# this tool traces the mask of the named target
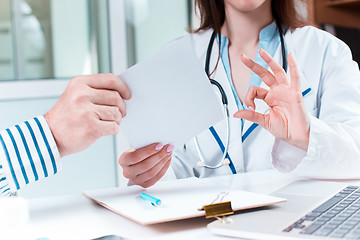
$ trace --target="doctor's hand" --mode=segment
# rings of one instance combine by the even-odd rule
[[[270,89],[268,90],[254,86],[250,87],[246,97],[245,102],[250,110],[241,110],[235,113],[234,117],[245,119],[256,123],[274,135],[274,136],[306,151],[309,143],[310,121],[309,117],[306,111],[301,90],[300,78],[298,72],[296,64],[291,54],[288,55],[288,60],[291,82],[289,83],[286,73],[282,67],[267,53],[262,49],[260,49],[260,55],[270,67],[274,74],[248,58],[242,54],[242,60],[247,67],[257,74]],[[256,99],[262,99],[269,107],[269,113],[265,115],[254,111],[256,107],[253,100]]]
[[[117,134],[121,120],[126,114],[126,109],[124,99],[131,99],[131,92],[123,80],[112,74],[95,74],[97,75],[80,76],[75,78],[70,81],[67,87],[53,108],[44,116],[48,124],[56,142],[61,157],[84,150],[101,137],[107,135],[113,135]]]
[[[157,143],[135,150],[136,149],[131,149],[120,156],[119,163],[123,169],[123,173],[124,177],[128,178],[133,184],[143,186],[141,187],[147,188],[153,185],[161,179],[164,175],[169,167],[171,162],[172,154],[174,147],[173,145],[163,145],[159,143]]]

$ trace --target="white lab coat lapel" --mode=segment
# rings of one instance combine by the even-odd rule
[[[310,95],[311,91],[312,90],[308,81],[304,73],[302,67],[301,69],[300,61],[298,61],[296,54],[294,50],[293,37],[292,32],[289,30],[285,36],[285,43],[287,51],[287,55],[291,53],[297,65],[297,68],[300,76],[301,84],[301,91],[305,99]],[[287,71],[288,79],[290,79],[290,71],[288,67]]]
[[[300,66],[298,64],[298,69],[301,81],[301,90],[305,98],[310,95],[311,90],[310,86]],[[294,60],[298,63],[294,50],[292,42],[292,34],[290,30],[285,34],[285,36],[284,41],[285,39],[286,50],[287,54],[292,53]],[[263,114],[267,114],[269,110],[269,107],[263,100],[255,99],[256,111]],[[281,44],[279,44],[279,46],[275,53],[273,58],[282,66],[283,62],[283,60],[281,50]],[[253,124],[254,123],[246,120],[245,119],[243,131],[243,137],[245,133],[246,134],[251,134],[251,130],[249,131]],[[269,88],[263,81],[260,85],[260,87],[265,89],[269,89]],[[288,67],[287,72],[288,79],[290,79],[290,72]],[[269,68],[267,69],[271,72],[273,71]]]

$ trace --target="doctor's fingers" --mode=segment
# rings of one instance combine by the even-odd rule
[[[151,156],[157,153],[161,150],[163,149],[163,145],[160,143],[156,143],[137,149],[131,149],[125,152],[120,156],[119,160],[119,164],[123,167],[124,171],[127,167],[141,162]]]
[[[145,147],[134,150],[132,150],[125,152],[120,156],[119,163],[122,166],[129,166],[141,162],[151,156],[159,152],[163,149],[170,152],[174,149],[174,145],[168,145],[165,149],[164,147],[161,143],[154,143]]]
[[[296,63],[291,53],[288,56],[288,61],[290,73],[291,84],[291,88],[292,88],[297,91],[300,91],[301,93],[301,87],[300,76],[297,67]]]
[[[157,164],[172,155],[172,151],[167,150],[170,145],[165,145],[162,150],[138,163],[132,165],[128,165],[129,172],[125,171],[124,176],[129,178],[132,177],[139,175],[152,170]]]
[[[251,86],[248,91],[245,98],[245,103],[249,108],[249,106],[253,108],[255,110],[256,105],[255,107],[254,101],[256,98],[265,100],[266,97],[269,91],[263,88],[254,86]]]
[[[114,90],[118,92],[123,99],[129,100],[131,97],[131,92],[126,83],[120,78],[110,73],[106,73],[108,74],[99,74],[88,76],[83,76],[85,80],[86,84],[87,84],[91,87],[97,89],[103,89]]]
[[[241,110],[232,115],[236,118],[239,118],[247,120],[258,124],[265,129],[267,129],[267,124],[269,115],[265,115],[251,110]]]
[[[101,105],[112,106],[116,106],[120,110],[122,117],[126,117],[126,106],[124,101],[121,97],[119,93],[117,91],[107,90],[96,89],[92,89],[91,92],[91,102],[95,104]]]
[[[122,119],[122,116],[118,108],[119,107],[110,106],[98,105],[94,105],[95,112],[99,120],[104,121],[110,121],[115,122],[119,125]]]
[[[134,181],[139,183],[136,185],[139,185],[145,188],[147,188],[153,185],[161,179],[165,174],[169,167],[171,163],[171,156],[167,157],[169,158],[166,158],[149,171],[138,176]]]
[[[270,87],[277,84],[277,81],[273,74],[266,69],[264,68],[260,65],[256,63],[243,54],[242,53],[241,58],[242,60],[245,65],[261,78],[264,82],[264,83]]]
[[[287,76],[285,70],[264,50],[261,48],[260,47],[259,53],[262,58],[269,66],[273,72],[278,83],[288,83],[287,78]]]

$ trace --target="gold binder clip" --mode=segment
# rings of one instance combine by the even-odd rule
[[[203,207],[198,209],[200,211],[205,210],[205,214],[206,218],[210,218],[214,217],[221,221],[223,223],[228,223],[232,221],[225,216],[230,215],[234,213],[231,205],[231,201],[222,202],[224,197],[230,193],[228,192],[222,192],[217,195],[217,196],[212,202],[211,204],[204,205]],[[219,203],[215,203],[216,200],[220,198]]]

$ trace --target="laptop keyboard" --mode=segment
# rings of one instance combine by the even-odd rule
[[[313,235],[321,237],[326,237],[349,239],[360,239],[360,188],[355,186],[348,186],[321,205],[310,212],[302,218],[283,230],[283,232],[297,232],[306,235]]]

